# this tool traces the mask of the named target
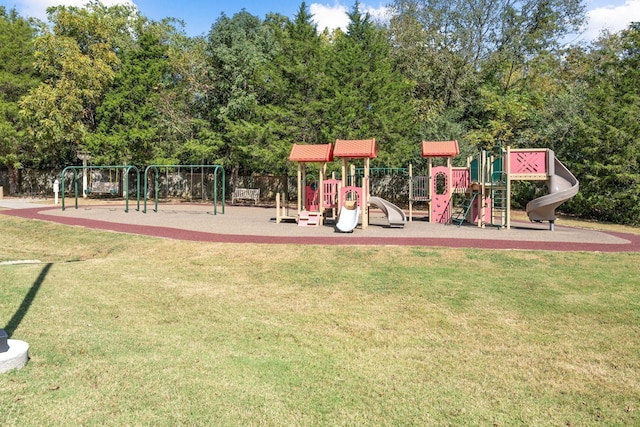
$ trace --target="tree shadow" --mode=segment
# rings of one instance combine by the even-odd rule
[[[50,269],[53,264],[49,263],[44,266],[44,267],[38,277],[33,284],[15,313],[6,325],[4,329],[8,336],[11,337],[22,321],[28,311],[36,296]]]

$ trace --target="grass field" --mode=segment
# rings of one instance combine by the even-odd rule
[[[0,265],[0,327],[30,345],[30,361],[24,369],[0,374],[0,426],[80,425],[365,426],[451,425],[530,426],[640,425],[640,253],[607,254],[603,253],[462,250],[424,247],[351,247],[194,243],[119,234],[0,216],[0,261],[40,259],[38,264]]]

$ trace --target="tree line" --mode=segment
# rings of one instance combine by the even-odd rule
[[[292,143],[325,143],[341,139],[377,138],[379,155],[373,166],[398,167],[421,164],[419,141],[458,139],[464,157],[483,149],[540,147],[551,148],[581,182],[581,193],[563,206],[563,211],[584,217],[629,224],[640,224],[640,21],[617,33],[604,33],[591,43],[565,44],[566,37],[579,31],[585,23],[585,9],[582,0],[394,0],[389,3],[390,20],[378,23],[355,2],[350,10],[347,31],[318,29],[304,1],[292,19],[274,12],[262,18],[243,10],[231,16],[218,15],[206,36],[187,37],[183,23],[171,17],[155,22],[128,5],[107,6],[94,0],[81,7],[49,7],[47,24],[0,7],[0,164],[15,181],[21,168],[59,168],[78,163],[77,152],[88,151],[94,164],[221,164],[233,175],[248,173],[288,174],[294,166],[287,159]],[[523,185],[518,191],[523,202],[537,189]]]

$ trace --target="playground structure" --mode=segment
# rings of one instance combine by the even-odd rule
[[[556,217],[555,212],[557,207],[577,194],[579,187],[578,181],[550,149],[499,149],[495,157],[483,149],[476,157],[467,158],[467,167],[452,167],[452,159],[460,154],[458,141],[422,141],[421,154],[427,161],[427,175],[414,176],[412,165],[408,169],[409,216],[396,205],[384,199],[370,196],[370,160],[377,156],[375,140],[336,140],[335,144],[307,145],[293,144],[289,160],[298,162],[298,211],[296,216],[285,213],[280,194],[277,198],[277,222],[294,219],[301,226],[321,226],[329,209],[335,218],[336,209],[341,213],[336,222],[338,231],[352,231],[359,223],[364,230],[369,222],[369,206],[376,206],[386,215],[390,227],[403,227],[406,222],[413,220],[414,203],[427,203],[429,223],[453,223],[459,226],[466,222],[482,227],[489,225],[507,229],[511,229],[511,189],[513,181],[545,181],[548,193],[527,203],[526,211],[531,221],[541,222],[548,221],[553,231]],[[306,165],[311,162],[320,164],[317,187],[306,186]],[[327,164],[335,159],[341,159],[341,179],[326,179]],[[364,161],[360,185],[355,185],[356,181],[353,165],[349,174],[349,160],[360,159]],[[445,165],[434,165],[434,159],[445,159]],[[354,201],[350,206],[345,205],[347,201]],[[341,220],[344,215],[349,218]]]
[[[376,206],[384,213],[390,228],[400,228],[413,219],[414,203],[426,203],[429,222],[447,224],[475,223],[479,228],[487,225],[511,229],[511,188],[514,181],[545,181],[547,193],[528,202],[526,212],[532,222],[549,222],[550,230],[554,229],[556,208],[577,194],[579,187],[578,179],[556,158],[551,149],[498,149],[493,155],[483,150],[474,157],[467,158],[467,167],[452,167],[452,159],[460,154],[458,141],[422,141],[421,154],[427,161],[427,175],[414,177],[412,166],[408,168],[408,186],[409,216],[392,202],[370,194],[370,161],[377,157],[376,139],[338,140],[333,144],[293,145],[288,159],[298,163],[298,188],[297,213],[291,216],[281,193],[276,196],[276,222],[293,219],[300,226],[320,226],[329,215],[339,224],[338,231],[349,232],[360,224],[362,229],[368,228],[370,206]],[[138,212],[142,193],[144,197],[143,213],[147,213],[147,201],[153,191],[155,206],[154,211],[158,212],[159,193],[161,185],[168,185],[172,180],[183,184],[182,192],[187,191],[192,197],[194,186],[199,187],[203,201],[211,183],[212,187],[213,215],[217,214],[219,201],[223,215],[225,207],[225,171],[221,165],[148,165],[144,171],[144,189],[141,193],[140,170],[131,165],[91,166],[68,166],[61,172],[62,210],[65,210],[65,184],[70,181],[75,197],[75,206],[78,210],[78,197],[96,193],[110,196],[121,195],[125,198],[125,212],[129,212],[129,195],[136,194]],[[327,178],[327,165],[335,159],[341,159],[341,179]],[[307,182],[307,163],[318,163],[318,173],[315,182]],[[256,204],[260,193],[254,189],[241,197],[251,196]],[[78,190],[78,171],[82,171],[83,191]],[[362,162],[361,175],[356,174],[354,162]],[[182,175],[181,171],[190,170],[190,185]],[[434,159],[446,160],[443,164],[434,165]],[[87,172],[91,174],[90,182],[86,181]],[[194,173],[194,169],[201,169],[199,174]],[[150,185],[149,178],[152,174],[154,178]]]
[[[336,209],[338,205],[336,196],[338,182],[334,180],[326,180],[326,173],[327,163],[334,161],[333,144],[317,144],[309,145],[293,144],[288,160],[298,162],[297,173],[297,192],[299,196],[297,202],[297,212],[295,216],[289,215],[284,205],[284,194],[276,194],[277,223],[289,220],[296,220],[300,226],[317,226],[322,225],[324,218],[324,209]],[[318,179],[315,186],[307,185],[307,163],[317,163],[319,167]]]
[[[392,203],[378,197],[371,197],[369,193],[370,160],[377,157],[376,139],[356,140],[343,140],[337,139],[334,146],[330,144],[302,145],[294,143],[288,160],[298,162],[298,208],[297,217],[286,215],[280,205],[281,195],[276,198],[277,222],[293,219],[297,220],[299,226],[322,226],[327,209],[331,210],[333,217],[338,210],[339,214],[336,222],[338,231],[350,233],[360,223],[362,228],[366,229],[369,223],[369,205],[376,205],[386,214],[390,227],[403,227],[407,219],[404,211]],[[319,163],[318,183],[316,187],[304,185],[306,181],[307,163]],[[341,179],[327,179],[326,172],[328,162],[341,158]],[[349,161],[361,160],[363,164],[360,185],[357,185],[354,165],[350,168]]]
[[[545,181],[548,193],[529,202],[526,208],[526,212],[531,221],[541,222],[548,221],[553,231],[556,217],[555,208],[576,195],[579,189],[579,182],[573,175],[555,156],[551,149],[499,149],[497,156],[490,156],[488,152],[483,150],[474,158],[467,159],[467,167],[452,167],[451,159],[459,154],[458,142],[454,141],[422,141],[422,156],[427,159],[430,184],[428,188],[429,221],[437,223],[455,223],[459,226],[464,222],[474,223],[481,227],[488,225],[511,229],[511,189],[513,181]],[[433,166],[433,159],[438,157],[447,159],[447,166]],[[459,206],[454,206],[453,194],[460,194],[464,196],[463,201]]]

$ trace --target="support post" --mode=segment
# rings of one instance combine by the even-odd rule
[[[9,350],[8,341],[8,335],[5,330],[1,329],[0,330],[0,353],[3,353],[8,351]]]
[[[429,219],[429,223],[434,223],[434,217],[432,208],[433,206],[433,185],[435,185],[434,180],[432,174],[432,157],[428,157],[427,159],[428,167],[427,165],[428,185],[428,203]]]
[[[319,225],[322,226],[324,222],[324,180],[327,166],[326,162],[321,164],[319,171],[319,186],[318,190],[319,198],[318,205],[320,214],[319,219]]]
[[[7,372],[16,369],[21,369],[28,363],[28,352],[29,346],[26,342],[14,339],[9,339],[8,334],[2,329],[0,329],[0,373]]]
[[[362,185],[362,222],[362,228],[365,229],[367,228],[369,219],[369,186],[370,164],[370,159],[365,157],[364,162],[364,175]]]
[[[280,192],[276,193],[276,222],[278,225],[281,221],[280,202]]]
[[[479,208],[480,215],[479,216],[477,225],[482,228],[486,217],[486,202],[488,190],[486,184],[486,175],[485,171],[486,163],[486,152],[481,150],[478,154],[478,177],[480,185],[481,200],[478,202],[480,203]],[[490,218],[490,224],[492,221]]]
[[[297,208],[298,214],[302,209],[302,205],[304,196],[302,180],[303,178],[303,163],[299,161],[298,165],[297,174],[297,183],[298,197]]]
[[[511,227],[511,180],[510,167],[511,169],[510,161],[511,157],[510,155],[511,147],[507,145],[503,164],[503,171],[506,175],[506,195],[505,193],[506,202],[505,207],[506,205],[506,227],[509,231]]]
[[[413,176],[412,169],[412,165],[410,162],[408,167],[409,173],[409,222],[412,222],[413,210],[412,208],[413,204],[413,182],[412,178]]]
[[[87,197],[88,184],[87,175],[87,163],[91,158],[88,152],[84,151],[79,151],[77,154],[78,159],[82,160],[82,194],[83,198]]]
[[[53,186],[54,198],[54,204],[57,205],[58,205],[59,186],[59,181],[57,178],[54,182]]]

